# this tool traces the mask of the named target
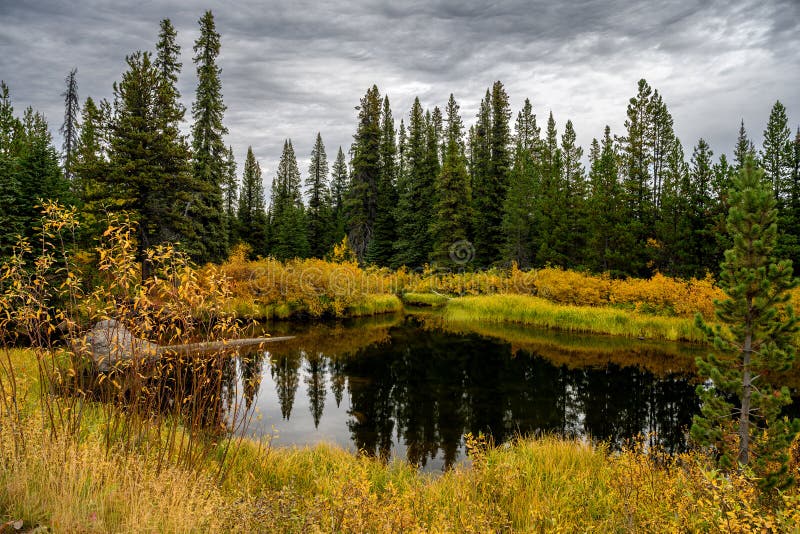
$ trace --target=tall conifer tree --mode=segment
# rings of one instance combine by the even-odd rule
[[[302,200],[300,173],[291,140],[286,139],[278,168],[276,177],[273,182],[270,215],[270,253],[278,259],[282,260],[299,257],[307,257],[309,253],[304,207]]]
[[[14,115],[8,88],[4,82],[0,81],[0,228],[4,228],[0,235],[0,259],[10,254],[18,235],[23,235],[25,230],[24,221],[22,217],[22,196],[18,166],[19,149],[18,138],[22,127],[20,122]]]
[[[345,236],[347,231],[346,210],[345,202],[349,194],[349,178],[347,165],[344,153],[340,145],[332,168],[331,177],[330,194],[332,206],[332,227],[328,242],[328,250],[334,244],[340,242]]]
[[[331,218],[330,190],[328,184],[328,164],[324,144],[320,133],[318,133],[311,154],[308,175],[305,185],[308,202],[307,218],[308,228],[308,238],[309,250],[312,257],[323,257],[328,251],[330,247],[329,241]]]
[[[255,255],[265,255],[267,247],[267,221],[265,207],[265,196],[261,170],[260,166],[253,153],[252,147],[248,147],[243,170],[242,184],[237,213],[237,226],[240,230],[242,240],[249,245]]]
[[[698,323],[714,343],[715,352],[697,360],[700,375],[711,378],[712,386],[700,385],[696,390],[703,402],[700,415],[694,417],[690,435],[702,445],[713,447],[723,467],[751,464],[765,487],[780,487],[793,481],[788,471],[788,448],[800,428],[800,420],[781,417],[781,409],[791,402],[788,388],[777,385],[773,380],[790,367],[795,355],[794,336],[799,326],[791,307],[785,307],[789,299],[788,290],[797,285],[790,261],[776,261],[774,253],[777,242],[777,216],[774,192],[755,167],[753,160],[749,157],[734,184],[728,217],[728,230],[733,238],[733,247],[726,251],[719,283],[727,298],[716,305],[716,318],[728,328],[706,326],[698,316]],[[732,429],[738,439],[732,442],[729,438]],[[731,401],[731,397],[739,398],[735,406]]]
[[[378,184],[380,175],[381,113],[381,99],[377,86],[372,86],[361,100],[359,108],[359,121],[352,148],[352,171],[347,202],[348,234],[350,244],[360,261],[364,261],[367,249],[373,237],[374,225],[377,212]]]
[[[227,132],[223,119],[226,108],[222,99],[221,71],[216,62],[220,49],[220,37],[216,30],[213,14],[207,10],[199,21],[200,35],[194,45],[194,62],[197,68],[198,84],[192,110],[194,122],[192,130],[193,173],[197,190],[191,205],[190,214],[197,224],[198,234],[191,247],[196,259],[201,262],[218,261],[225,257],[228,245],[225,241],[223,214],[222,187],[226,172],[226,147],[222,138]]]
[[[445,149],[444,160],[436,182],[436,205],[431,230],[433,237],[433,248],[430,259],[440,266],[451,268],[465,268],[472,260],[473,252],[470,248],[469,238],[471,198],[470,183],[466,165],[465,148],[463,138],[463,125],[459,112],[459,106],[451,93],[446,109],[446,126],[444,134]]]
[[[509,187],[503,210],[502,230],[505,241],[502,253],[503,260],[507,262],[515,262],[522,267],[531,267],[534,259],[533,219],[535,198],[538,193],[540,170],[538,163],[540,148],[540,129],[537,125],[530,100],[526,99],[523,108],[518,114],[515,125],[515,136],[516,146],[513,166],[510,174]]]
[[[63,166],[65,177],[71,184],[74,179],[73,160],[79,134],[79,121],[78,116],[80,112],[78,98],[77,69],[73,68],[65,79],[66,89],[62,95],[65,105],[64,120],[60,129],[63,139]]]
[[[367,249],[366,256],[367,261],[383,266],[387,266],[391,264],[394,254],[394,243],[396,239],[396,224],[394,211],[397,204],[397,196],[395,184],[396,174],[396,133],[389,100],[385,95],[383,102],[381,117],[381,137],[379,151],[379,160],[380,164],[376,204],[376,214],[372,239]]]

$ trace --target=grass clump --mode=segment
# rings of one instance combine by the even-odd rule
[[[537,297],[507,294],[501,295],[463,297],[450,300],[445,310],[445,318],[455,321],[510,322],[558,330],[583,333],[607,334],[618,336],[674,341],[703,342],[703,336],[690,319],[684,318],[656,316],[611,308],[559,305]]]
[[[432,307],[436,308],[445,306],[449,299],[449,297],[435,293],[419,293],[410,292],[402,294],[402,299],[404,304],[412,306],[428,307]]]

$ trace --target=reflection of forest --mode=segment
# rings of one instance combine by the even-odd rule
[[[587,435],[616,444],[640,433],[656,432],[661,443],[671,451],[684,446],[684,432],[697,408],[694,387],[685,372],[668,369],[659,377],[643,367],[619,365],[603,348],[591,356],[587,346],[580,351],[591,365],[566,365],[564,359],[572,354],[548,360],[516,343],[505,342],[476,334],[450,333],[437,328],[423,328],[420,320],[410,316],[392,325],[346,328],[300,336],[292,346],[282,347],[270,355],[270,371],[276,387],[282,415],[288,420],[299,384],[304,382],[315,427],[324,415],[326,394],[329,387],[338,407],[346,390],[350,398],[348,429],[356,448],[387,459],[395,442],[403,445],[409,461],[421,465],[438,456],[449,466],[458,458],[463,433],[490,433],[498,443],[520,434],[550,432],[571,435]],[[666,361],[674,357],[668,354],[657,356]],[[551,342],[548,351],[556,350]]]

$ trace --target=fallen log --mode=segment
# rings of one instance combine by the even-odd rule
[[[235,350],[245,347],[259,347],[264,344],[289,340],[295,336],[250,338],[171,345],[161,345],[135,336],[119,321],[111,319],[97,322],[88,333],[78,340],[73,341],[73,347],[77,352],[87,354],[92,360],[97,370],[104,372],[121,362],[134,361],[151,361],[165,354],[178,355],[191,355],[204,354],[221,351]]]

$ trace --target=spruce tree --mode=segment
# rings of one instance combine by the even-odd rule
[[[527,268],[532,266],[534,258],[533,216],[535,199],[538,193],[540,170],[538,163],[540,147],[540,129],[537,125],[530,100],[526,99],[523,108],[518,114],[515,125],[515,139],[516,145],[513,164],[509,179],[509,187],[503,210],[502,232],[505,240],[502,252],[502,259],[507,263],[516,262],[519,266]]]
[[[734,164],[737,172],[743,168],[748,156],[755,159],[756,155],[755,145],[749,139],[745,127],[743,119],[742,118],[734,152]]]
[[[65,105],[64,120],[60,129],[63,139],[63,167],[66,180],[72,183],[74,180],[73,160],[79,134],[79,125],[78,116],[80,112],[78,98],[77,73],[77,69],[73,68],[65,79],[66,89],[62,95]]]
[[[774,196],[780,209],[788,193],[789,183],[788,179],[791,157],[790,131],[785,109],[780,101],[776,101],[771,111],[767,125],[764,131],[764,139],[761,154],[761,165],[765,172],[765,177],[772,185]]]
[[[8,256],[17,240],[17,236],[25,234],[25,227],[21,212],[22,204],[22,193],[19,181],[18,140],[22,126],[20,122],[14,115],[8,88],[4,82],[0,81],[0,226],[3,230],[0,234],[0,258]]]
[[[40,200],[54,200],[66,204],[73,204],[73,198],[70,192],[70,185],[60,168],[58,154],[53,143],[45,116],[29,107],[24,112],[19,133],[19,154],[17,162],[18,181],[21,194],[21,205],[20,212],[28,235],[32,235],[32,231],[40,221]]]
[[[548,120],[547,129],[539,150],[540,170],[538,185],[535,195],[533,216],[534,242],[534,260],[537,265],[553,264],[563,266],[565,262],[561,240],[566,229],[566,185],[563,180],[562,169],[562,155],[558,145],[558,140],[555,120],[551,111]]]
[[[661,272],[675,276],[687,276],[694,273],[687,273],[684,267],[695,260],[693,253],[686,245],[691,238],[693,230],[689,216],[691,207],[690,200],[691,190],[689,166],[686,162],[683,148],[679,139],[675,137],[672,144],[663,173],[663,186],[661,201],[660,217],[656,223],[655,232],[659,247],[656,264]]]
[[[501,82],[496,81],[481,104],[475,131],[475,167],[473,189],[474,194],[475,236],[476,262],[480,265],[490,265],[500,260],[503,242],[502,227],[503,212],[502,207],[506,197],[512,161],[511,152],[512,147],[509,120],[511,115],[508,97]]]
[[[587,232],[585,217],[586,182],[584,169],[582,164],[583,150],[576,142],[577,137],[571,120],[567,120],[561,140],[561,180],[565,189],[564,196],[563,216],[560,221],[560,225],[556,228],[558,248],[564,267],[575,267],[583,263],[582,253],[585,248],[585,236]]]
[[[304,207],[302,200],[300,174],[291,140],[286,139],[276,175],[273,183],[269,223],[270,227],[270,254],[281,260],[307,257],[309,253]]]
[[[349,194],[348,190],[349,182],[348,169],[343,150],[340,146],[331,171],[330,195],[332,208],[332,219],[330,231],[328,238],[327,250],[330,250],[333,245],[341,241],[346,234],[347,229],[345,201]]]
[[[790,402],[789,390],[774,383],[775,373],[788,369],[794,357],[794,335],[798,328],[796,318],[788,302],[788,290],[798,285],[792,274],[791,260],[776,261],[774,254],[777,238],[777,214],[774,193],[763,181],[763,172],[755,168],[754,161],[748,157],[731,190],[727,227],[733,239],[733,247],[725,252],[719,283],[727,298],[716,303],[716,317],[722,323],[710,328],[698,315],[697,322],[714,344],[715,352],[696,360],[700,375],[710,378],[710,383],[699,385],[697,391],[702,401],[701,414],[694,417],[691,434],[697,442],[714,450],[722,466],[750,465],[761,476],[764,487],[782,486],[792,481],[787,469],[789,445],[800,428],[800,421],[781,418],[781,409]],[[731,434],[737,436],[735,441],[728,439]],[[731,398],[739,399],[735,406]]]
[[[497,234],[493,230],[494,219],[493,214],[498,210],[496,179],[492,175],[491,157],[492,153],[491,141],[492,121],[491,92],[487,89],[486,94],[480,105],[476,122],[470,130],[469,143],[469,149],[470,172],[473,197],[474,235],[473,243],[476,251],[475,260],[476,265],[483,267],[489,265],[495,261],[494,240]],[[500,224],[502,232],[502,219]]]
[[[156,45],[156,55],[153,63],[157,74],[156,95],[154,105],[155,122],[157,122],[158,148],[154,153],[161,169],[162,181],[161,189],[163,193],[160,236],[161,241],[185,243],[196,238],[200,230],[194,222],[186,217],[196,189],[190,166],[190,153],[187,141],[179,130],[185,116],[185,109],[180,100],[181,95],[177,87],[178,78],[182,65],[179,60],[180,47],[177,43],[177,34],[169,19],[163,19],[160,23],[159,39]]]
[[[321,134],[318,133],[311,153],[308,177],[305,183],[308,200],[307,220],[308,226],[308,243],[311,256],[321,258],[327,253],[330,247],[329,238],[330,234],[331,214],[330,191],[328,185],[328,166],[326,153]]]
[[[372,86],[361,100],[359,108],[359,121],[352,148],[352,173],[350,179],[349,195],[346,202],[348,234],[349,241],[360,262],[364,261],[367,249],[373,237],[374,224],[377,212],[378,183],[380,174],[381,114],[381,99],[377,86]]]
[[[593,142],[590,157],[591,164],[590,179],[591,195],[588,202],[587,224],[592,230],[589,236],[586,252],[587,265],[594,271],[608,272],[616,276],[629,274],[628,252],[633,244],[633,237],[628,229],[630,218],[627,211],[627,197],[624,189],[618,179],[619,159],[609,127],[606,126],[602,143]]]
[[[690,189],[687,193],[689,201],[689,212],[685,215],[691,227],[691,232],[684,241],[683,245],[687,250],[682,267],[684,276],[695,276],[702,277],[706,271],[711,271],[715,269],[715,265],[711,262],[715,257],[716,243],[714,237],[716,228],[714,219],[709,217],[714,207],[714,201],[712,197],[712,189],[714,176],[712,158],[713,152],[707,142],[702,137],[694,148],[690,164]]]
[[[396,224],[394,211],[397,204],[397,196],[395,184],[396,176],[396,134],[389,99],[385,96],[383,102],[381,117],[381,135],[379,151],[379,173],[376,203],[376,214],[372,238],[366,252],[366,260],[381,266],[387,266],[391,264],[394,254],[394,243],[396,239]]]
[[[429,203],[433,195],[433,178],[430,174],[431,164],[429,153],[430,138],[423,111],[418,98],[416,98],[412,106],[408,131],[408,139],[405,156],[406,168],[398,183],[398,200],[396,214],[398,239],[395,244],[395,257],[394,262],[396,266],[403,265],[414,268],[422,266],[428,259],[428,255],[431,248],[429,231],[431,209]]]
[[[206,11],[199,21],[200,35],[194,45],[194,62],[197,68],[198,84],[192,110],[193,120],[192,139],[193,172],[196,191],[189,211],[199,231],[190,248],[198,262],[219,261],[225,257],[228,245],[225,241],[223,216],[222,185],[226,172],[226,147],[222,137],[228,132],[223,123],[223,116],[226,108],[222,101],[221,71],[216,62],[220,49],[220,37],[215,28],[214,16],[210,11]]]
[[[106,207],[119,197],[111,192],[112,183],[108,180],[109,170],[109,147],[105,141],[107,128],[106,119],[100,106],[97,106],[91,97],[87,97],[82,110],[80,135],[76,144],[73,163],[74,178],[73,187],[83,219],[81,241],[83,246],[91,247],[91,238],[101,233],[105,224],[105,215]]]
[[[634,241],[633,246],[627,251],[628,261],[628,274],[639,276],[648,275],[648,258],[647,241],[649,230],[652,226],[655,214],[652,202],[653,197],[650,168],[652,157],[650,134],[652,123],[652,104],[653,90],[643,78],[638,83],[638,91],[636,96],[629,100],[625,125],[627,136],[620,138],[622,172],[627,200],[627,210],[630,217],[629,231]]]
[[[673,128],[674,122],[659,92],[655,90],[648,104],[648,112],[650,123],[647,133],[647,140],[650,156],[650,168],[652,191],[652,208],[654,212],[654,219],[658,218],[664,183],[664,172],[675,136]]]
[[[222,185],[223,201],[224,224],[227,243],[233,244],[239,241],[240,231],[238,225],[238,191],[237,168],[232,146],[229,146],[227,151],[225,180]],[[262,186],[262,198],[263,196],[263,184]]]
[[[127,58],[128,68],[119,84],[115,84],[115,117],[111,142],[108,186],[103,192],[113,196],[107,207],[112,210],[123,209],[132,213],[139,226],[138,256],[142,263],[144,277],[148,276],[144,250],[162,242],[162,229],[167,225],[171,207],[166,200],[168,195],[166,182],[162,167],[163,157],[168,151],[165,138],[161,133],[161,124],[157,119],[156,104],[158,97],[159,76],[148,52],[136,52]]]
[[[433,249],[429,258],[437,265],[451,269],[466,268],[472,260],[474,253],[469,238],[471,195],[469,177],[466,165],[465,148],[463,138],[463,125],[459,112],[459,106],[451,93],[446,109],[445,150],[443,163],[436,181],[436,203],[431,229],[433,240]]]
[[[240,231],[241,239],[250,246],[254,255],[265,255],[267,251],[267,218],[265,208],[265,195],[260,165],[256,160],[251,147],[248,147],[243,170],[242,184],[237,213],[237,227]]]

